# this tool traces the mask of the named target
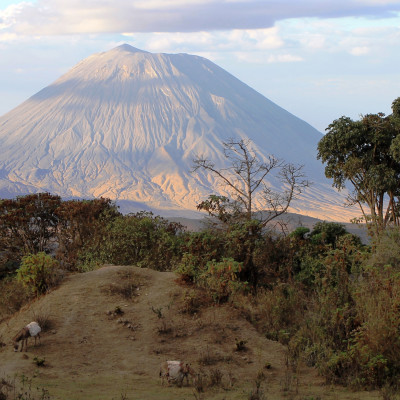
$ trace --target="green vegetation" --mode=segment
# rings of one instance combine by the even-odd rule
[[[353,191],[348,197],[350,204],[357,204],[361,209],[363,216],[362,220],[367,223],[373,235],[377,235],[391,223],[398,226],[400,221],[399,210],[400,149],[400,97],[392,102],[392,115],[386,116],[382,113],[365,115],[358,122],[344,116],[332,122],[327,129],[327,133],[319,143],[318,148],[318,158],[326,164],[325,173],[327,177],[333,179],[333,186],[342,189],[348,184],[352,185]]]
[[[43,252],[38,252],[40,253],[27,255],[22,258],[20,267],[17,271],[16,279],[36,295],[43,294],[57,283],[57,273],[59,266],[58,261]]]

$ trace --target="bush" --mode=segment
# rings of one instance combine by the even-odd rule
[[[376,266],[383,267],[386,265],[390,265],[399,271],[400,271],[400,227],[393,227],[385,230],[377,239],[375,245],[374,253],[370,256],[369,264]]]
[[[221,261],[224,251],[223,252],[225,239],[219,231],[209,229],[201,232],[188,232],[184,234],[182,242],[182,257],[175,271],[180,274],[184,280],[193,282],[197,280],[199,276],[206,268],[207,263],[213,260]]]
[[[86,255],[86,249],[89,245],[91,250],[95,250],[96,257],[98,257],[99,246],[103,243],[106,228],[109,222],[120,215],[114,202],[109,199],[103,198],[88,200],[74,200],[64,201],[56,211],[58,219],[57,232],[58,245],[56,254],[56,258],[61,262],[64,269],[86,271],[96,268],[96,263],[91,254]]]
[[[351,349],[353,357],[359,364],[358,374],[366,385],[374,387],[380,387],[388,380],[398,376],[400,372],[400,338],[399,334],[400,318],[399,308],[400,300],[400,273],[390,266],[385,266],[384,268],[370,267],[366,269],[363,279],[358,286],[355,294],[357,314],[361,324],[359,329],[355,332]]]
[[[322,221],[315,224],[313,229],[310,235],[312,241],[316,244],[321,243],[331,245],[334,249],[336,246],[336,241],[342,236],[348,233],[344,225],[339,223]]]
[[[91,242],[87,244],[81,252],[79,257],[81,261],[79,269],[88,269],[102,263],[109,263],[119,265],[136,265],[162,271],[169,270],[175,265],[181,254],[181,243],[180,236],[182,229],[181,224],[171,223],[159,216],[155,216],[151,213],[145,212],[139,212],[139,213],[116,217],[103,227],[103,231],[101,235],[97,235]]]
[[[59,262],[43,252],[40,253],[27,255],[22,258],[21,266],[17,271],[17,280],[32,291],[36,296],[44,293],[57,284],[59,280]]]
[[[239,277],[242,267],[242,263],[237,262],[232,259],[222,259],[222,262],[211,261],[207,263],[206,268],[198,277],[198,284],[208,290],[216,303],[226,302],[229,298],[229,297],[238,292],[246,289],[248,283],[239,281]]]
[[[296,283],[291,284],[281,283],[276,285],[270,290],[258,290],[256,296],[241,299],[241,306],[247,317],[268,339],[275,340],[287,344],[290,338],[299,328],[304,320],[306,308],[307,300],[302,290],[301,286]]]

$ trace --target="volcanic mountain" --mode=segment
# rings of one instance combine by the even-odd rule
[[[123,45],[109,51],[93,55],[80,62],[67,73],[14,109],[0,118],[0,198],[35,192],[46,191],[68,198],[110,197],[125,205],[126,211],[151,209],[164,215],[181,213],[185,210],[195,210],[195,205],[212,193],[226,194],[211,174],[191,172],[194,156],[200,155],[212,160],[218,165],[226,165],[221,142],[230,138],[250,139],[261,160],[271,154],[290,162],[304,165],[304,172],[313,184],[293,206],[292,211],[325,219],[348,220],[342,198],[331,187],[331,183],[324,177],[323,166],[316,158],[316,146],[322,136],[320,132],[275,104],[207,59],[187,54],[154,54]],[[271,186],[277,186],[276,182],[271,179]]]

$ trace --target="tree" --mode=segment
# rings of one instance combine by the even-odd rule
[[[399,184],[400,174],[400,97],[392,103],[393,114],[386,116],[382,113],[365,115],[360,120],[356,121],[344,116],[332,122],[327,129],[327,133],[320,141],[318,145],[318,159],[326,163],[325,172],[326,177],[333,179],[333,186],[340,190],[345,188],[347,183],[351,184],[353,189],[348,196],[348,203],[352,205],[357,204],[360,208],[363,216],[362,220],[368,224],[372,235],[376,235],[380,232],[391,222],[396,225],[400,224],[399,202],[400,188]]]
[[[171,222],[159,216],[154,216],[153,213],[145,211],[118,217],[114,219],[107,224],[103,236],[105,239],[102,248],[103,254],[99,255],[106,261],[114,264],[123,265],[133,265],[135,264],[158,270],[170,270],[180,254],[181,245],[180,236],[183,231],[183,227],[180,223]]]
[[[336,247],[336,243],[338,239],[348,233],[344,225],[339,223],[322,221],[316,223],[313,228],[310,234],[310,238],[316,243],[320,242],[324,244],[330,245],[334,248]]]
[[[194,161],[193,172],[201,169],[212,173],[223,184],[227,187],[231,197],[212,195],[206,200],[200,203],[196,208],[206,211],[211,216],[215,217],[224,224],[227,230],[227,240],[231,241],[236,260],[243,263],[242,278],[248,280],[255,288],[257,284],[259,272],[253,261],[254,251],[256,247],[257,241],[261,240],[261,233],[267,224],[282,214],[286,213],[292,201],[299,196],[309,183],[304,177],[302,166],[286,163],[271,155],[265,161],[260,159],[251,146],[250,140],[238,140],[231,139],[222,143],[225,157],[229,163],[228,168],[219,168],[211,161],[202,157],[197,157]],[[275,170],[277,179],[281,182],[284,189],[280,192],[275,191],[268,185],[267,178]]]
[[[58,223],[58,218],[55,214],[55,210],[61,205],[61,197],[47,193],[38,193],[0,201],[0,231],[1,243],[4,250],[11,252],[19,256],[30,253],[35,253],[45,251],[49,251],[56,234],[56,227]]]
[[[63,267],[73,269],[77,261],[80,250],[89,242],[94,242],[105,235],[105,228],[109,222],[120,216],[116,203],[109,199],[100,197],[102,198],[87,200],[73,200],[63,201],[55,211],[58,220],[57,233],[58,245],[56,255],[58,260],[62,261]]]
[[[223,143],[224,156],[231,164],[226,168],[219,168],[210,160],[198,156],[194,161],[193,171],[200,169],[209,171],[217,177],[227,188],[232,198],[213,195],[198,205],[198,209],[207,211],[211,215],[219,218],[222,222],[227,223],[233,220],[243,219],[247,221],[255,220],[259,221],[259,228],[265,227],[270,221],[287,212],[292,201],[298,197],[309,183],[304,177],[302,165],[295,165],[291,163],[286,163],[272,155],[268,156],[266,161],[261,161],[251,146],[251,140],[238,140],[230,139]],[[281,192],[274,191],[268,184],[267,176],[277,170],[276,176],[284,188]]]

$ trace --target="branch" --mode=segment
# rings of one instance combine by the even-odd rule
[[[226,177],[218,170],[215,168],[215,164],[209,160],[197,158],[199,159],[193,159],[194,167],[192,170],[194,172],[201,168],[208,170],[212,172],[219,177],[229,186],[242,196],[246,197],[246,194],[239,188],[235,186],[233,182],[232,182]]]

